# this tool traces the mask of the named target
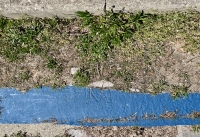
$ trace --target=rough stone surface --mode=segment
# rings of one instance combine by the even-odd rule
[[[158,127],[151,127],[147,128],[131,127],[132,126],[126,127],[115,127],[117,126],[107,127],[98,126],[92,127],[83,127],[75,126],[61,125],[49,123],[45,123],[47,124],[0,124],[0,137],[2,137],[6,134],[9,136],[15,133],[15,135],[18,131],[27,132],[27,135],[32,135],[34,136],[39,135],[42,137],[59,137],[65,134],[66,133],[74,137],[140,137],[138,136],[145,137],[175,137],[179,136],[177,131],[177,127],[170,126]],[[190,137],[192,136],[188,136],[186,137]]]
[[[105,88],[111,88],[115,85],[114,84],[108,81],[102,80],[101,81],[97,81],[89,84],[88,87],[92,87]]]

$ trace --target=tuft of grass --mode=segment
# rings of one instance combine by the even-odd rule
[[[50,58],[48,59],[47,68],[52,69],[53,69],[57,68],[58,64],[56,60],[57,59]]]
[[[153,83],[152,86],[153,94],[156,94],[161,93],[167,89],[165,88],[169,86],[165,80],[166,79],[160,79],[158,83]]]
[[[192,128],[193,132],[198,133],[200,130],[200,125],[196,125],[192,126]]]
[[[89,82],[90,82],[89,73],[88,72],[84,72],[86,71],[82,69],[80,70],[75,74],[74,79],[74,84],[77,86],[83,87],[88,86]]]
[[[182,98],[183,97],[187,97],[189,94],[189,87],[191,86],[187,86],[183,85],[182,86],[178,85],[174,85],[170,86],[172,87],[172,95],[174,99]]]

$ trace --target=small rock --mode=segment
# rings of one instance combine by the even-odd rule
[[[138,89],[132,88],[128,89],[132,92],[140,92],[140,90]]]
[[[76,74],[79,69],[80,71],[80,68],[71,68],[71,73],[72,75]]]
[[[114,84],[108,81],[102,80],[100,81],[94,82],[89,84],[88,87],[93,87],[106,88],[110,88],[114,86]]]
[[[68,132],[68,134],[74,137],[87,137],[87,135],[85,131],[83,130],[70,129]]]

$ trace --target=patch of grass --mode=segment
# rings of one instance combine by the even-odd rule
[[[200,125],[195,125],[193,126],[192,127],[192,128],[195,133],[198,133],[200,130]]]
[[[147,15],[145,15],[143,11],[137,14],[117,13],[106,11],[106,14],[104,15],[97,16],[93,15],[87,11],[83,12],[79,11],[80,12],[77,12],[78,17],[80,17],[82,22],[83,22],[82,27],[88,27],[90,31],[87,35],[82,36],[78,45],[77,46],[80,51],[81,52],[83,57],[85,58],[89,57],[89,59],[96,62],[99,60],[103,60],[107,58],[109,54],[109,52],[117,46],[120,46],[123,42],[132,37],[135,31],[139,29],[142,25]]]
[[[88,85],[90,81],[89,73],[88,72],[84,72],[86,71],[82,69],[80,70],[75,74],[74,79],[74,84],[77,86],[83,87],[88,86]]]
[[[57,77],[62,71],[63,67],[65,67],[65,59],[62,59],[56,55],[60,54],[59,50],[67,45],[76,45],[77,50],[82,60],[80,67],[82,70],[74,76],[74,82],[78,85],[85,86],[90,82],[104,79],[112,81],[117,87],[123,90],[126,90],[137,85],[140,91],[148,92],[150,86],[157,94],[170,87],[173,91],[173,96],[178,97],[186,95],[189,90],[185,85],[189,85],[191,82],[187,73],[179,75],[179,79],[178,83],[182,82],[184,86],[174,86],[168,87],[167,83],[157,74],[160,68],[167,66],[169,70],[173,64],[168,59],[167,55],[170,45],[173,49],[176,45],[171,46],[170,43],[183,42],[183,52],[194,54],[200,51],[200,35],[199,30],[200,14],[196,11],[185,11],[181,12],[177,11],[152,14],[147,14],[142,11],[137,13],[130,13],[116,12],[112,9],[111,11],[105,11],[105,14],[101,15],[94,15],[86,11],[84,12],[77,12],[78,18],[70,20],[58,17],[50,18],[33,18],[26,16],[21,19],[12,19],[1,16],[0,19],[0,55],[12,62],[21,61],[29,54],[35,55],[36,54],[41,56],[47,60],[45,63],[47,68],[51,69],[55,69]],[[27,74],[21,77],[26,81],[29,79]],[[54,82],[56,86],[60,86],[58,82]],[[83,34],[81,30],[86,30]],[[167,62],[166,64],[162,63],[163,61]],[[172,51],[169,56],[174,53]]]
[[[191,86],[187,86],[183,85],[182,86],[178,85],[172,85],[172,95],[174,99],[182,98],[183,97],[187,97],[189,93],[189,87]]]
[[[83,23],[82,26],[88,29],[88,33],[80,37],[77,47],[80,52],[83,59],[83,66],[84,68],[86,63],[89,67],[87,72],[98,75],[98,77],[106,76],[101,74],[101,76],[97,73],[92,71],[96,65],[101,64],[102,60],[108,61],[116,57],[111,57],[112,52],[119,52],[114,55],[124,59],[128,58],[132,59],[128,63],[124,70],[122,68],[120,71],[125,71],[129,74],[128,79],[131,80],[135,79],[132,73],[140,70],[144,71],[148,67],[155,67],[154,64],[158,59],[160,57],[164,56],[167,52],[167,43],[179,39],[184,39],[185,43],[184,50],[193,54],[199,51],[198,45],[199,43],[197,36],[199,32],[195,30],[199,24],[200,18],[199,20],[200,15],[199,12],[194,11],[180,12],[171,12],[156,14],[145,14],[143,11],[138,13],[116,13],[112,11],[106,11],[105,15],[96,16],[86,11],[84,12],[77,12],[77,14],[80,18]],[[166,82],[161,81],[157,83],[153,83],[147,82],[147,83],[152,85],[155,92],[159,92],[165,89]],[[127,81],[127,75],[121,75],[118,79],[122,81]],[[189,35],[194,33],[195,37],[193,38],[189,37]],[[150,73],[155,72],[147,70],[147,74]],[[115,64],[119,63],[117,59]],[[144,79],[145,82],[150,80]],[[129,86],[129,84],[125,84],[125,86]],[[175,87],[172,89],[177,91]],[[140,67],[135,68],[136,65]]]
[[[24,18],[18,19],[12,19],[5,17],[1,16],[0,19],[0,54],[2,55],[10,61],[12,62],[14,61],[18,61],[22,59],[28,54],[38,54],[44,57],[46,57],[46,55],[49,51],[52,46],[57,45],[55,46],[60,46],[60,45],[68,42],[64,36],[67,32],[64,33],[63,27],[68,25],[69,21],[69,20],[61,18],[56,17],[52,18],[35,18],[27,16],[22,17]]]
[[[54,59],[50,58],[49,60],[48,58],[47,68],[51,69],[55,69],[58,65],[57,61],[55,60],[57,59]]]
[[[152,84],[153,95],[154,94],[156,94],[161,93],[167,89],[165,88],[169,86],[165,80],[164,78],[162,79],[161,79],[157,82]]]
[[[17,20],[4,18],[4,25],[0,28],[2,28],[2,39],[4,42],[5,43],[1,45],[1,51],[2,55],[9,59],[11,61],[19,60],[23,56],[29,53],[34,54],[40,53],[42,51],[41,50],[38,44],[37,38],[38,34],[42,31],[43,27],[42,24],[36,20],[38,19],[32,20],[36,22],[32,23],[30,18],[26,19],[21,19]]]

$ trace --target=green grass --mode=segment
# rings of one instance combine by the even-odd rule
[[[109,52],[111,52],[117,46],[121,46],[122,43],[133,36],[135,31],[138,31],[142,26],[143,22],[148,20],[146,19],[149,15],[144,14],[143,10],[141,13],[136,14],[132,14],[124,13],[125,14],[115,13],[107,11],[105,17],[104,15],[96,16],[86,11],[87,12],[79,12],[81,11],[77,12],[78,17],[80,17],[82,22],[83,22],[82,27],[89,27],[90,32],[86,35],[82,36],[78,45],[77,44],[78,48],[82,54],[83,57],[86,58],[89,56],[89,60],[96,62],[100,60],[104,60],[105,59],[109,56]]]
[[[148,68],[154,68],[158,66],[159,58],[165,56],[169,50],[166,45],[170,42],[183,41],[184,43],[184,51],[191,54],[199,53],[200,47],[200,29],[199,25],[200,19],[200,13],[196,11],[176,11],[153,14],[145,13],[143,11],[135,13],[117,13],[111,10],[102,15],[94,15],[86,11],[80,11],[76,13],[79,18],[73,19],[68,19],[55,17],[53,18],[34,18],[25,16],[21,19],[12,19],[1,16],[0,19],[0,54],[6,59],[11,62],[23,61],[27,55],[39,55],[46,59],[46,67],[50,69],[56,69],[58,77],[64,68],[62,67],[63,60],[58,60],[56,57],[58,53],[57,51],[66,44],[75,44],[81,58],[81,70],[74,77],[74,83],[79,86],[87,86],[90,82],[101,79],[104,79],[112,81],[121,81],[122,85],[118,84],[117,88],[121,88],[128,91],[132,82],[136,82],[140,79],[136,75],[141,77],[143,85],[140,90],[145,91],[150,85],[155,93],[159,93],[172,88],[174,98],[187,95],[189,91],[189,82],[182,86],[169,85],[166,81],[161,78],[155,78],[156,71]],[[79,36],[74,36],[73,40],[70,39],[69,33],[70,23],[86,30],[85,34],[81,32]],[[24,82],[25,81],[29,80],[30,74],[26,73],[20,75]],[[179,76],[183,79],[188,79],[186,73]]]
[[[74,79],[74,84],[77,86],[83,87],[88,85],[90,81],[90,77],[88,72],[84,72],[86,71],[82,69],[80,70],[75,74]]]
[[[199,51],[200,47],[200,39],[199,26],[200,16],[199,12],[194,11],[180,12],[171,12],[156,14],[145,14],[144,12],[134,13],[115,13],[107,11],[105,15],[97,16],[93,15],[87,11],[85,12],[77,12],[78,15],[83,23],[82,27],[85,27],[89,29],[89,34],[83,35],[80,39],[80,43],[77,45],[80,52],[86,63],[90,62],[88,66],[94,67],[99,64],[103,64],[103,60],[109,61],[112,57],[113,52],[114,52],[118,49],[124,52],[124,59],[127,58],[132,57],[132,62],[128,62],[125,69],[129,77],[125,74],[118,74],[125,70],[120,70],[121,72],[116,72],[118,78],[120,75],[121,79],[126,85],[123,87],[128,87],[130,82],[135,78],[129,75],[135,75],[131,72],[136,71],[141,69],[151,73],[149,70],[145,70],[147,66],[151,66],[160,56],[164,56],[167,52],[166,45],[167,42],[176,41],[180,39],[184,40],[185,43],[184,50],[190,54],[194,54]],[[159,82],[151,83],[155,93],[159,93],[170,88],[173,90],[173,96],[177,98],[188,95],[189,90],[187,86],[178,86],[168,85],[164,80],[159,80]],[[88,72],[94,75],[98,75],[97,72],[90,71]],[[134,67],[139,64],[138,68]]]
[[[165,91],[167,86],[169,86],[165,80],[166,79],[161,79],[157,82],[152,84],[152,85],[153,94],[156,94],[161,93]]]
[[[21,19],[12,19],[1,16],[0,19],[0,43],[0,54],[2,55],[10,61],[12,62],[15,61],[23,60],[26,55],[29,54],[33,54],[31,55],[38,54],[44,56],[48,53],[50,48],[56,44],[62,42],[64,43],[67,42],[64,38],[65,37],[60,34],[61,32],[62,26],[68,24],[69,20],[56,17],[50,19],[48,18],[40,19],[42,18],[34,18],[26,16],[25,16]],[[49,68],[54,68],[51,64],[55,62],[50,62]]]
[[[192,127],[192,128],[195,133],[198,133],[200,130],[200,125],[195,125],[193,126]]]
[[[174,98],[175,99],[185,97],[187,97],[189,93],[189,86],[181,85],[183,86],[177,85],[179,86],[175,85],[172,85],[172,92],[173,90],[172,95]]]

